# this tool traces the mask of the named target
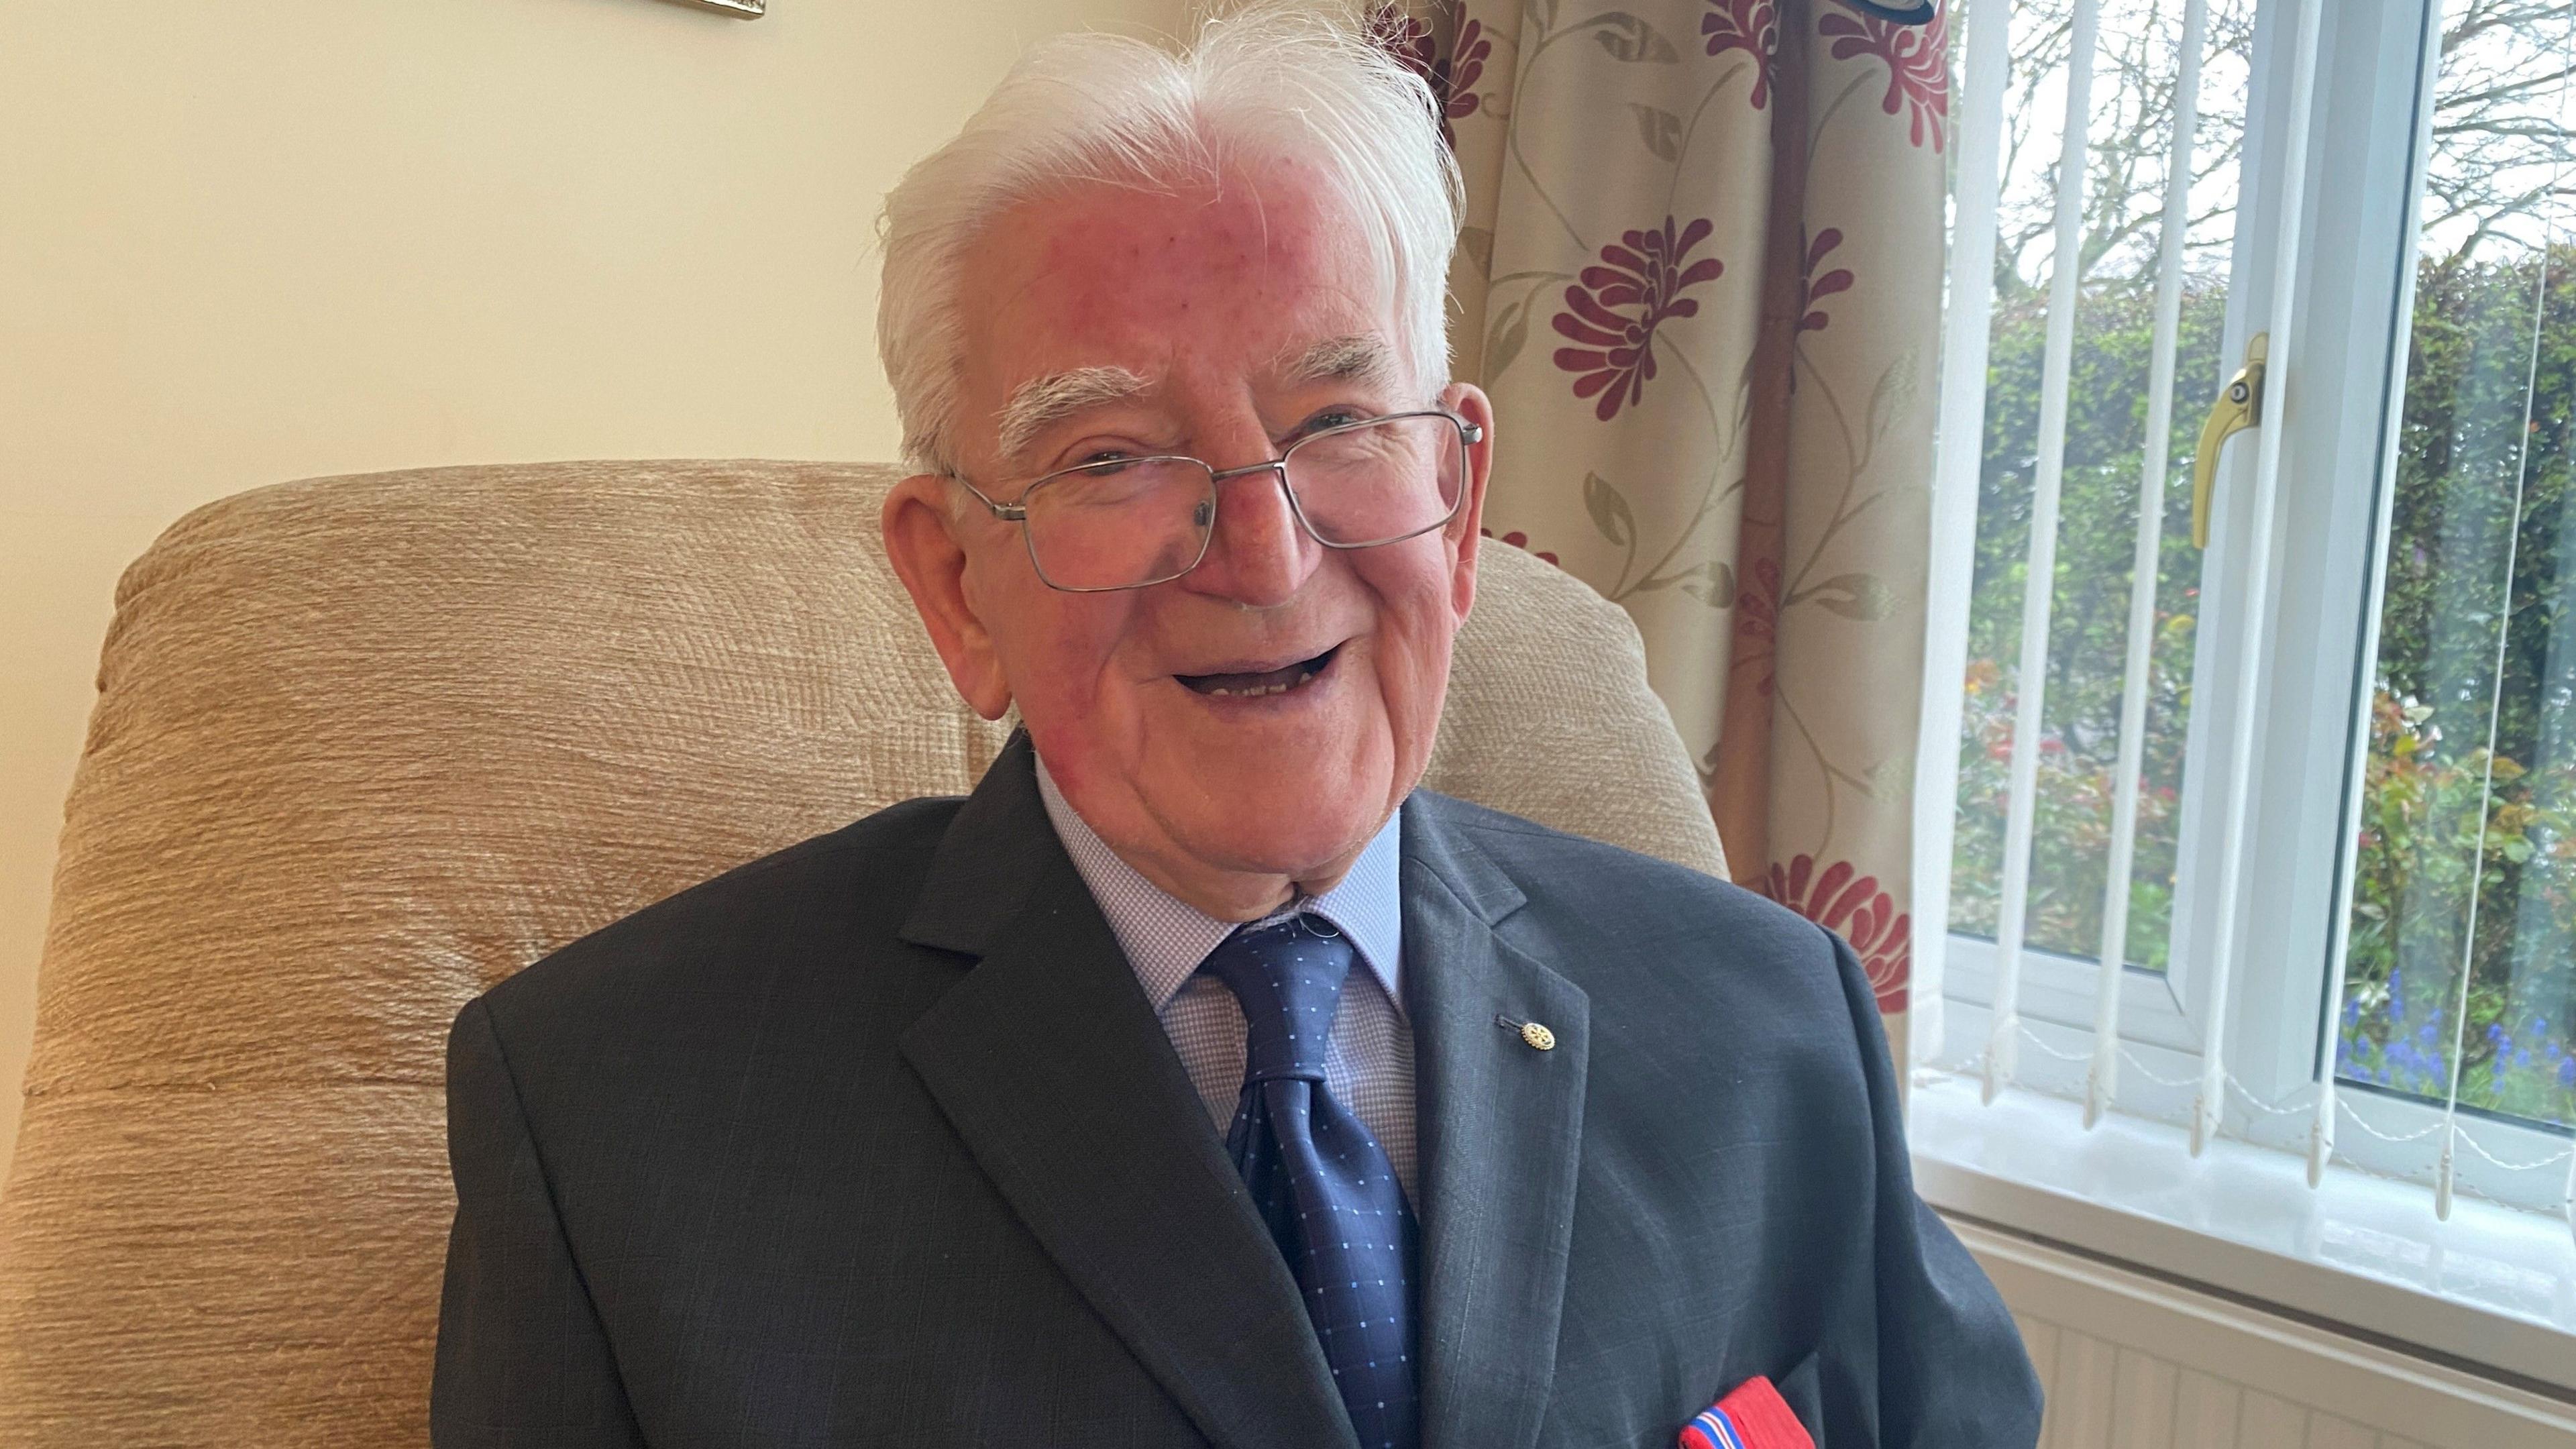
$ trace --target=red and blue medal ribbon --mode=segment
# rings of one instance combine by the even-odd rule
[[[1678,1434],[1679,1449],[1813,1449],[1813,1439],[1766,1377],[1754,1377],[1693,1418]]]

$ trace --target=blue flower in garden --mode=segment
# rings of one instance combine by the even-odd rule
[[[2395,989],[2396,978],[2393,974],[2391,979],[2392,987],[2388,1005],[2389,1018],[2392,1024],[2403,1024],[2406,1013],[2404,998]]]
[[[2532,1063],[2531,1053],[2527,1047],[2518,1047],[2513,1054],[2513,1064],[2518,1068],[2528,1068]]]
[[[2557,1075],[2561,1087],[2576,1087],[2576,1056],[2569,1056],[2561,1059]]]
[[[2343,1024],[2348,1029],[2358,1024],[2361,1009],[2361,1004],[2358,997],[2348,997],[2343,1012]]]

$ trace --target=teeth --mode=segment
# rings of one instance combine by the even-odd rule
[[[1292,681],[1272,685],[1231,689],[1224,687],[1211,687],[1205,692],[1212,697],[1239,697],[1252,698],[1284,694],[1309,682],[1320,674],[1320,669],[1305,671]]]

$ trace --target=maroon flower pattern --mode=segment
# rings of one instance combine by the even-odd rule
[[[1871,54],[1886,62],[1890,69],[1888,88],[1882,100],[1882,110],[1891,117],[1903,109],[1910,112],[1910,143],[1918,148],[1928,140],[1936,153],[1943,149],[1949,97],[1948,84],[1946,12],[1936,11],[1930,22],[1920,26],[1894,24],[1870,15],[1830,13],[1818,20],[1818,34],[1834,39],[1829,53],[1838,61]]]
[[[1825,256],[1839,246],[1844,237],[1837,228],[1826,228],[1806,243],[1804,266],[1799,289],[1797,332],[1822,331],[1829,323],[1830,317],[1815,305],[1827,297],[1849,290],[1855,282],[1851,270],[1839,267],[1818,277],[1817,269]]]
[[[1445,116],[1450,122],[1472,114],[1481,106],[1482,98],[1474,89],[1492,53],[1492,42],[1479,21],[1471,18],[1461,27],[1453,54],[1449,62],[1445,89]]]
[[[1524,531],[1514,530],[1498,536],[1500,542],[1533,554],[1546,563],[1560,566],[1558,557],[1554,552],[1530,549],[1528,537]],[[1497,538],[1492,529],[1480,527],[1480,536],[1490,539]]]
[[[1776,862],[1771,865],[1764,893],[1802,916],[1840,934],[1861,959],[1883,1015],[1907,1009],[1910,972],[1910,916],[1898,909],[1873,876],[1859,874],[1852,863],[1840,860],[1818,873],[1813,855],[1798,854],[1784,867]]]
[[[1475,113],[1484,99],[1474,89],[1492,53],[1492,40],[1477,20],[1467,19],[1461,27],[1451,55],[1439,55],[1433,29],[1422,20],[1405,13],[1397,4],[1385,3],[1371,10],[1366,27],[1369,38],[1426,81],[1441,112],[1440,124],[1444,141],[1455,149],[1454,121]]]
[[[1777,61],[1779,20],[1777,0],[1709,0],[1714,12],[1702,17],[1701,29],[1706,39],[1706,53],[1713,57],[1731,50],[1743,50],[1753,57],[1757,66],[1749,103],[1757,111],[1767,108]]]
[[[1721,276],[1724,264],[1714,256],[1683,264],[1689,253],[1713,232],[1713,223],[1703,217],[1676,232],[1676,218],[1668,216],[1658,230],[1629,230],[1618,242],[1599,248],[1600,263],[1586,267],[1565,294],[1566,308],[1552,319],[1557,332],[1580,346],[1561,348],[1552,355],[1559,368],[1579,375],[1572,390],[1577,398],[1599,397],[1595,415],[1605,423],[1641,398],[1644,384],[1657,375],[1653,342],[1656,329],[1668,318],[1695,316],[1699,303],[1681,293]]]

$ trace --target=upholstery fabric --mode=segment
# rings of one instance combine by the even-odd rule
[[[0,1444],[421,1445],[443,1246],[453,1204],[443,1147],[441,1063],[446,1028],[464,1001],[550,950],[695,881],[908,796],[966,791],[1005,738],[957,702],[875,540],[886,467],[779,462],[588,462],[407,471],[283,484],[208,505],[178,522],[126,573],[100,667],[100,694],[67,809],[17,1156],[0,1207]],[[1513,550],[1488,550],[1428,784],[1453,794],[1723,875],[1692,763],[1646,680],[1635,627],[1581,583]]]

